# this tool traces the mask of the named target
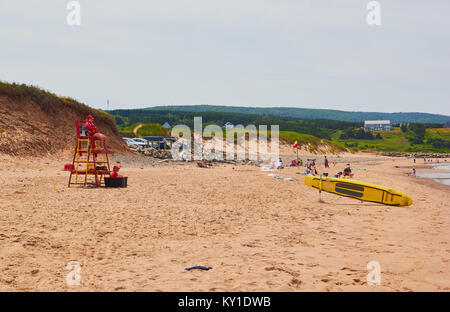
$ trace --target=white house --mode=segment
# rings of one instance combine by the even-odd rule
[[[224,128],[229,129],[233,129],[234,127],[234,126],[231,122],[227,122],[226,124],[225,122]]]
[[[391,120],[368,120],[364,122],[364,129],[367,131],[388,131],[392,129],[392,127],[390,121]]]

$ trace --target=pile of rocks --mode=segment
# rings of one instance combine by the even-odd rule
[[[383,156],[394,157],[403,157],[408,156],[407,154],[400,152],[385,152],[381,153]]]
[[[386,152],[382,153],[383,156],[396,157],[401,157],[420,158],[450,158],[450,154],[438,153],[412,153],[394,152]]]
[[[129,148],[131,151],[142,154],[146,156],[148,156],[161,159],[172,159],[171,149],[165,150],[158,150],[152,147],[134,146],[133,146]]]
[[[171,149],[163,150],[159,150],[152,147],[138,146],[131,146],[130,150],[141,155],[159,159],[167,160],[171,160],[175,161],[177,159],[173,159]],[[224,152],[223,155],[222,160],[212,159],[214,160],[206,160],[209,159],[214,158],[214,154],[204,150],[203,157],[206,163],[210,164],[217,163],[225,163],[237,165],[237,164],[242,165],[260,166],[263,163],[262,160],[251,160],[247,159],[243,160],[239,160],[235,159],[231,160],[226,159],[226,155]],[[191,154],[191,159],[193,162],[195,158],[194,156],[194,152],[192,149]],[[181,158],[188,158],[184,155],[180,155]]]
[[[410,157],[419,158],[450,158],[450,154],[436,153],[412,153],[414,154],[410,154]]]

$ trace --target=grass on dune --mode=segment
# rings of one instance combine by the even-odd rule
[[[9,83],[0,80],[0,95],[4,95],[11,98],[27,98],[32,99],[35,103],[39,105],[42,110],[48,114],[52,114],[58,111],[58,109],[64,109],[71,108],[78,112],[82,116],[93,115],[97,121],[101,121],[111,126],[113,131],[117,133],[117,128],[114,119],[111,115],[104,111],[92,108],[83,103],[79,102],[73,98],[60,96],[35,86],[23,84]]]
[[[338,142],[334,142],[316,137],[312,135],[294,132],[292,131],[280,131],[280,139],[283,139],[290,144],[294,144],[296,140],[299,145],[309,145],[309,152],[321,152],[320,145],[327,145],[331,153],[342,152],[348,149]]]

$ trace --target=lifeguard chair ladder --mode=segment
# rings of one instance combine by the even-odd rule
[[[107,150],[103,150],[96,145],[97,140],[95,140],[83,134],[82,128],[85,122],[77,120],[76,123],[76,129],[77,137],[75,149],[72,150],[74,154],[69,177],[68,188],[72,185],[79,185],[86,186],[91,185],[96,186],[100,186],[104,184],[104,177],[106,174],[110,174],[110,164]]]

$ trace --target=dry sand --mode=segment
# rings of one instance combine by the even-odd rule
[[[324,203],[318,202],[318,192],[305,186],[297,168],[288,168],[275,172],[294,180],[285,181],[270,177],[258,167],[225,165],[203,170],[192,165],[165,165],[157,167],[130,162],[123,164],[122,174],[129,176],[128,189],[67,188],[68,173],[60,170],[67,161],[31,158],[22,159],[0,156],[0,291],[313,291],[450,291],[449,234],[449,188],[431,181],[405,176],[409,169],[393,167],[412,166],[412,160],[380,158],[368,154],[365,163],[359,154],[359,162],[352,166],[368,170],[355,170],[356,179],[392,187],[410,195],[415,203],[409,207],[392,207],[363,202],[326,193],[322,195]],[[81,263],[81,286],[66,286],[66,276],[70,271],[65,267],[70,260]],[[366,281],[369,261],[379,261],[381,268],[381,286],[369,286]],[[210,271],[184,271],[185,267],[195,265],[212,266]],[[344,167],[341,163],[331,169],[332,173]]]

